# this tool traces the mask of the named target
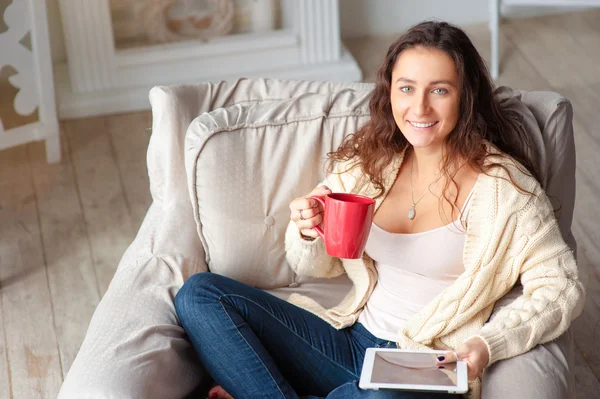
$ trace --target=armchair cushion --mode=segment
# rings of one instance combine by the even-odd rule
[[[324,163],[327,153],[337,148],[347,134],[356,131],[368,118],[368,92],[345,91],[331,95],[308,94],[274,103],[239,105],[214,111],[196,118],[191,124],[186,137],[186,166],[195,219],[198,226],[200,238],[206,251],[210,270],[264,289],[283,287],[295,282],[293,273],[286,263],[284,249],[284,233],[289,221],[289,204],[293,198],[307,193],[325,176]]]

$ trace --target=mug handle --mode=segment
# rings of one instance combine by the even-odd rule
[[[318,201],[323,207],[324,213],[325,211],[325,201],[319,196],[311,196],[307,198],[309,199],[313,199]],[[325,238],[325,234],[322,228],[318,225],[317,224],[314,228],[322,239],[324,240]]]

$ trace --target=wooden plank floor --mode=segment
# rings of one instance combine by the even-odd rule
[[[61,382],[75,357],[94,309],[107,287],[123,252],[133,239],[150,203],[145,154],[151,121],[150,112],[134,113],[61,122],[64,159],[57,165],[46,165],[43,143],[35,143],[0,151],[0,326],[0,398],[56,398]],[[600,208],[596,205],[600,194],[600,132],[600,23],[600,11],[505,21],[501,35],[502,73],[498,83],[525,90],[554,90],[566,95],[574,105],[577,154],[577,199],[573,229],[579,244],[579,261],[588,286],[588,295],[584,313],[573,325],[576,348],[577,399],[600,398],[600,270]],[[345,43],[360,63],[366,81],[373,81],[377,67],[393,37],[376,37],[352,40]],[[485,59],[489,60],[490,46],[486,25],[465,27]]]

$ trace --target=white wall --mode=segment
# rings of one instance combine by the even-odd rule
[[[66,62],[66,51],[63,37],[62,24],[58,4],[58,0],[46,0],[49,31],[52,59],[54,64]]]
[[[352,38],[373,35],[394,35],[423,20],[432,18],[441,19],[459,25],[480,23],[487,20],[488,6],[488,0],[340,0],[340,19],[342,38]]]

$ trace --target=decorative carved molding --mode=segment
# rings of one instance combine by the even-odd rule
[[[25,123],[7,129],[0,118],[0,149],[6,148],[38,140],[46,140],[47,161],[52,163],[60,161],[60,146],[53,87],[52,70],[45,3],[38,0],[13,0],[4,11],[3,17],[8,29],[0,34],[0,71],[5,66],[10,66],[17,72],[8,78],[11,87],[3,88],[4,93],[11,92],[15,93],[13,103],[0,103],[3,107],[8,106],[13,109],[12,116],[27,116],[21,120]],[[30,44],[26,43],[28,37]]]
[[[342,52],[339,28],[338,0],[281,0],[281,29],[271,31],[246,33],[211,38],[207,41],[191,40],[120,49],[115,47],[109,5],[109,0],[59,0],[68,57],[68,73],[60,66],[56,74],[60,116],[65,117],[80,117],[128,110],[149,108],[147,93],[153,85],[175,84],[259,76],[302,79],[359,80],[361,75],[356,62],[348,52]],[[332,73],[336,68],[340,74]],[[151,0],[166,2],[171,0]],[[63,80],[70,76],[69,82]]]
[[[139,15],[143,23],[145,35],[151,43],[161,43],[173,41],[188,40],[195,37],[202,40],[206,40],[212,37],[221,36],[230,33],[233,27],[233,20],[235,4],[232,0],[206,0],[206,10],[196,10],[190,15],[169,16],[174,12],[181,14],[192,8],[194,0],[146,0],[137,2],[135,6],[135,14]]]
[[[31,114],[36,110],[40,102],[39,94],[36,85],[31,83],[36,81],[34,56],[31,50],[22,44],[21,41],[31,31],[31,11],[29,8],[29,2],[20,0],[9,4],[4,13],[4,20],[8,28],[8,30],[0,34],[0,66],[0,70],[5,66],[11,66],[16,70],[16,74],[7,78],[11,85],[18,90],[14,100],[14,109],[17,114],[24,116]]]

